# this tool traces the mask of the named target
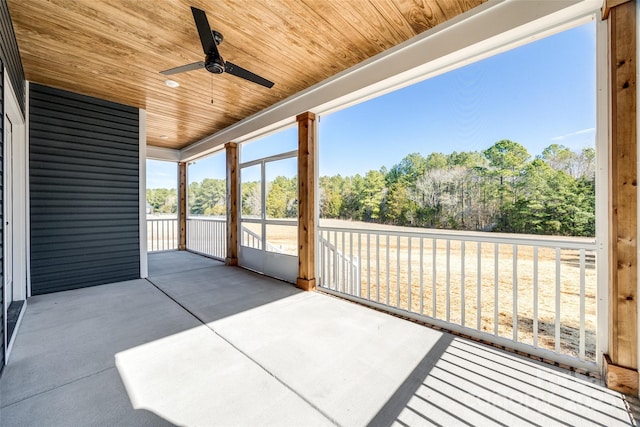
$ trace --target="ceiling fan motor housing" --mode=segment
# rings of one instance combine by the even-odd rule
[[[220,56],[216,57],[212,57],[208,54],[205,59],[205,68],[210,72],[216,74],[220,74],[224,72],[224,62]]]

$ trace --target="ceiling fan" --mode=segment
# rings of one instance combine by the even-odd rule
[[[191,7],[192,12],[205,55],[205,60],[162,71],[160,73],[166,75],[171,75],[203,68],[214,74],[220,74],[225,72],[269,88],[273,87],[274,83],[239,66],[227,61],[225,62],[219,52],[217,47],[223,40],[223,36],[219,32],[211,30],[206,14],[203,10]]]

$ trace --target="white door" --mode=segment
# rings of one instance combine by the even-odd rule
[[[14,299],[13,286],[13,189],[12,175],[13,155],[13,126],[8,116],[5,117],[4,168],[4,193],[5,197],[4,202],[4,228],[4,281],[5,303],[5,320],[6,318],[6,310]]]
[[[240,165],[240,176],[242,200],[240,204],[239,265],[267,275],[295,283],[298,274],[297,233],[297,150],[248,162]]]

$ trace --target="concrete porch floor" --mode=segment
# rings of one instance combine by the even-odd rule
[[[372,425],[507,425],[595,425],[600,426],[633,425],[622,396],[601,386],[600,382],[318,293],[305,293],[288,284],[185,252],[150,254],[150,279],[118,283],[30,298],[8,366],[0,379],[0,426],[90,426],[335,425],[351,426]]]

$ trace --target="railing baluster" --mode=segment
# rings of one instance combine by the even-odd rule
[[[466,310],[465,293],[465,242],[463,239],[460,244],[461,246],[461,280],[460,284],[461,288],[460,292],[461,316],[461,325],[465,327],[465,314]]]
[[[380,243],[379,234],[376,234],[376,301],[380,303]]]
[[[518,260],[518,245],[513,245],[512,255],[513,259],[513,266],[512,270],[513,276],[513,311],[512,315],[513,327],[513,339],[516,343],[518,340],[518,276],[517,272]]]
[[[326,269],[325,280],[325,284],[328,288],[332,288],[331,270],[332,272],[331,264],[332,260],[330,244],[330,238],[331,234],[327,230],[325,238]]]
[[[353,232],[350,231],[349,234],[349,293],[354,296],[354,285],[355,281],[354,279],[353,256]]]
[[[331,243],[331,232],[327,232],[326,240],[327,244],[326,248],[327,264],[327,272],[326,276],[327,286],[331,289],[334,284],[332,276],[333,269],[332,265],[333,259]]]
[[[433,238],[432,241],[432,317],[437,319],[437,289],[436,285],[437,279],[437,268],[436,264],[437,244],[437,239]]]
[[[585,289],[586,285],[585,280],[586,269],[585,260],[585,249],[580,249],[580,318],[580,325],[579,348],[579,356],[580,360],[585,360],[585,343],[586,339],[585,326],[585,310],[586,312],[585,303]]]
[[[386,304],[390,306],[390,289],[391,285],[390,280],[390,238],[389,234],[387,234],[386,239],[386,249],[385,247],[386,255],[386,269],[385,267],[386,273]]]
[[[163,232],[162,246],[163,250],[166,250],[167,249],[166,244],[168,243],[167,241],[166,234],[168,234],[167,224],[166,220],[163,220],[162,223],[162,234]]]
[[[533,346],[536,347],[538,346],[538,306],[538,300],[539,296],[538,287],[538,247],[536,246],[533,253]]]
[[[477,241],[477,296],[476,325],[476,329],[480,331],[481,330],[482,295],[482,264],[481,260],[482,250],[482,243]]]
[[[400,308],[400,237],[398,234],[396,241],[396,269],[397,267],[396,276],[396,307]]]
[[[342,252],[343,256],[341,258],[340,263],[342,266],[342,290],[345,291],[347,290],[347,282],[345,274],[345,268],[346,270],[345,263],[344,254],[348,253],[345,251],[344,242],[345,237],[344,233],[346,232],[342,231],[344,232],[340,233],[342,236]]]
[[[499,244],[495,242],[494,247],[494,335],[499,336],[499,329],[498,324],[499,314],[498,309],[499,311]]]
[[[424,244],[423,246],[424,241],[423,237],[420,237],[420,242],[419,246],[420,250],[419,257],[419,275],[420,273],[419,281],[419,285],[420,299],[419,306],[420,314],[424,314],[424,297],[423,290],[424,292],[423,285],[423,266]]]
[[[338,257],[337,250],[338,252],[338,240],[337,231],[334,231],[334,237],[333,260],[334,266],[333,273],[334,277],[335,289],[338,290],[339,288],[339,265],[337,257]]]
[[[555,350],[558,354],[560,351],[560,336],[561,332],[560,323],[560,306],[561,296],[560,292],[561,286],[561,273],[560,269],[561,255],[561,249],[556,247],[556,281],[555,322]]]
[[[359,231],[358,236],[358,274],[357,287],[358,291],[357,291],[359,298],[361,295],[361,282],[360,278],[362,277],[361,274],[362,257],[361,248],[361,234]]]
[[[324,235],[325,231],[321,231],[322,235],[322,279],[325,287],[330,287],[329,283],[330,284],[328,276],[329,272],[329,263],[327,253],[328,249],[326,243],[327,239]]]
[[[315,243],[316,247],[315,250],[317,254],[316,275],[317,287],[323,287],[323,267],[324,263],[323,250],[323,245],[322,230],[318,230],[318,237]]]
[[[450,320],[450,301],[451,297],[450,292],[450,272],[451,268],[450,261],[450,239],[447,239],[446,242],[446,321],[449,322]]]
[[[412,242],[411,237],[408,237],[408,307],[408,311],[411,312],[412,310],[412,268],[411,258]]]
[[[370,247],[370,233],[367,233],[367,299],[371,299],[371,289],[370,291],[371,285],[371,276]]]
[[[211,223],[208,223],[204,224],[204,226],[206,239],[205,237],[205,245],[207,253],[214,253],[215,249],[215,240],[213,234],[213,227],[211,227]]]

